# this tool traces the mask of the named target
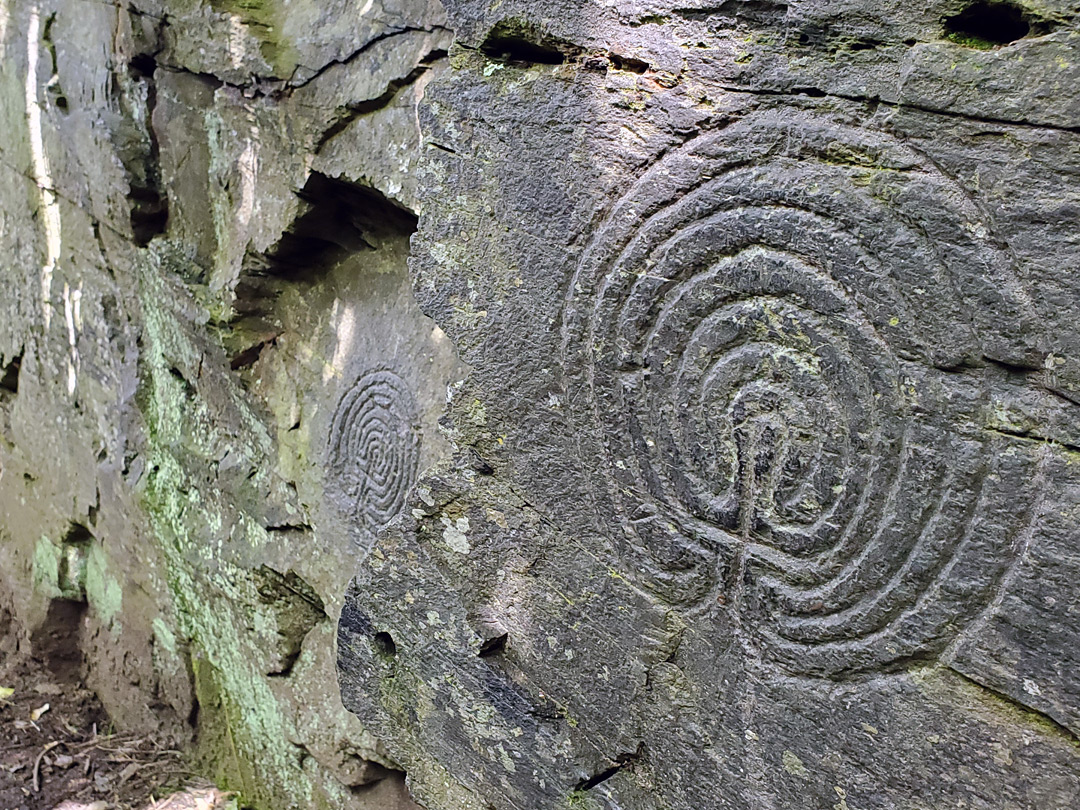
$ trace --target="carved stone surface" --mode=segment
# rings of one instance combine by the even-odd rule
[[[1073,807],[1080,799],[1080,692],[1077,609],[1080,286],[1066,268],[1076,264],[1080,117],[1071,91],[1054,106],[1040,101],[1073,70],[1078,8],[952,3],[608,3],[453,1],[446,4],[458,37],[448,73],[430,85],[419,115],[427,146],[413,268],[416,295],[473,369],[449,406],[455,459],[421,476],[408,509],[361,561],[338,625],[341,696],[408,769],[413,792],[428,808],[1010,808]]]
[[[1080,807],[1080,292],[1080,2],[1073,0],[453,0],[132,0],[0,0],[0,617],[2,641],[84,674],[121,730],[191,742],[207,773],[254,808],[411,808],[405,780],[426,809],[817,810],[1062,810]]]
[[[1030,298],[1020,290],[1005,252],[992,244],[977,209],[927,161],[890,139],[806,115],[769,111],[696,138],[657,163],[617,202],[584,251],[563,315],[567,400],[577,431],[603,435],[609,460],[601,475],[610,493],[598,495],[614,540],[643,586],[693,615],[728,610],[746,654],[773,657],[795,674],[825,674],[874,669],[938,651],[991,602],[1030,515],[1032,459],[1004,453],[1003,441],[973,423],[973,414],[989,400],[992,374],[985,370],[962,376],[938,371],[994,356],[1021,366],[1035,352],[1023,346],[1032,320]],[[1012,514],[987,520],[983,514],[1011,496]],[[956,326],[935,343],[936,326]],[[993,330],[978,323],[994,312]]]
[[[377,370],[365,374],[345,393],[337,407],[331,427],[328,464],[329,490],[352,520],[373,532],[384,526],[402,511],[408,491],[415,481],[419,457],[420,431],[416,406],[405,382],[391,370]]]

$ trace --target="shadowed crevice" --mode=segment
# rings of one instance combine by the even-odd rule
[[[275,302],[289,286],[316,284],[333,268],[352,255],[375,250],[387,239],[414,233],[418,221],[415,215],[374,189],[313,172],[297,195],[301,203],[298,214],[274,246],[264,253],[248,254],[235,289],[234,315],[223,338],[234,371],[255,365],[266,347],[274,344],[284,328],[275,313]]]
[[[1046,34],[1050,29],[1048,23],[1035,17],[1026,9],[1010,2],[998,2],[994,0],[979,0],[966,7],[963,11],[944,20],[946,38],[965,46],[980,49],[986,49],[1006,45],[1032,35]]]
[[[6,361],[6,363],[0,364],[0,400],[6,396],[13,396],[18,393],[19,385],[19,378],[22,361],[22,354],[19,354]]]
[[[543,33],[530,23],[516,18],[501,21],[492,27],[480,46],[480,50],[491,59],[505,63],[525,66],[538,64],[559,65],[581,54],[582,50],[579,46]]]

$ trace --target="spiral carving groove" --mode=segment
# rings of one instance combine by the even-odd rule
[[[419,431],[414,400],[404,381],[391,370],[377,370],[364,375],[343,396],[336,410],[331,429],[329,459],[333,493],[350,516],[370,533],[376,531],[396,516],[403,508],[409,490],[415,481],[419,458]]]
[[[1029,505],[1004,515],[984,494],[986,483],[1017,475],[978,424],[987,393],[977,367],[964,374],[944,372],[988,351],[1024,309],[1006,255],[989,240],[978,212],[948,179],[913,151],[885,136],[807,115],[800,120],[760,112],[668,154],[631,187],[595,232],[568,292],[561,330],[573,430],[603,439],[607,486],[597,493],[598,513],[619,516],[608,524],[618,549],[642,587],[704,621],[722,614],[748,651],[796,673],[824,676],[891,667],[938,652],[991,600],[1008,566]],[[988,338],[972,309],[992,306],[1004,323]]]

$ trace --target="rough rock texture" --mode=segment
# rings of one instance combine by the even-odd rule
[[[405,265],[416,220],[417,99],[432,76],[445,68],[450,36],[438,2],[239,3],[141,2],[123,6],[84,0],[0,0],[0,239],[4,248],[0,302],[0,616],[12,615],[20,643],[65,677],[87,676],[118,725],[132,731],[165,729],[183,742],[194,740],[207,772],[254,807],[411,807],[397,763],[340,703],[335,674],[335,627],[346,584],[375,533],[400,507],[416,475],[449,451],[437,428],[449,385],[465,376],[451,342],[417,309]]]
[[[421,477],[403,518],[380,536],[351,585],[339,626],[339,673],[344,701],[408,771],[415,797],[430,810],[466,808],[1075,808],[1080,802],[1080,275],[1080,4],[1067,0],[894,2],[771,0],[593,2],[448,0],[451,68],[428,87],[419,112],[425,143],[412,267],[419,305],[445,330],[473,371],[449,405],[453,458]]]
[[[199,752],[206,772],[254,808],[411,808],[412,796],[430,810],[576,807],[687,810],[714,808],[1075,808],[1080,803],[1080,236],[1080,5],[1073,0],[618,0],[287,0],[133,0],[0,0],[0,279],[0,626],[62,679],[87,678],[121,727],[165,730]]]

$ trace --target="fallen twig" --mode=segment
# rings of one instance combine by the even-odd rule
[[[54,748],[62,744],[62,741],[53,741],[44,746],[44,747],[37,757],[34,764],[32,775],[32,786],[34,794],[40,792],[40,766],[45,754]]]

